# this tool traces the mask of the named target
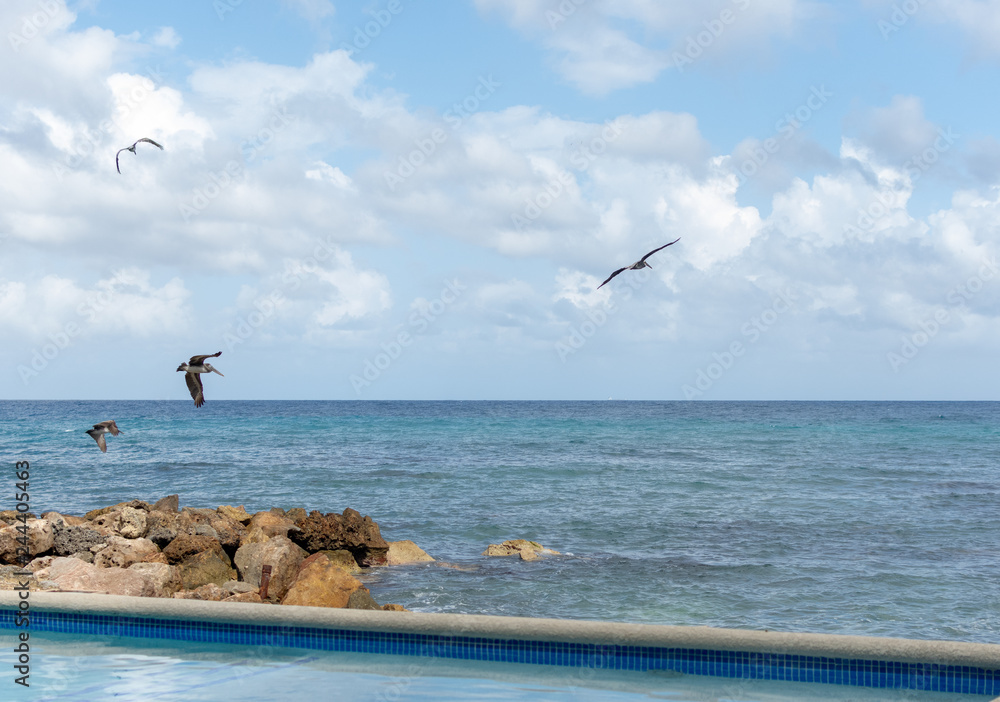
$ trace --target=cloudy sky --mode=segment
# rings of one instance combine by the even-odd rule
[[[11,399],[188,399],[177,364],[194,354],[222,352],[205,394],[219,399],[998,399],[995,359],[1000,333],[1000,123],[997,119],[1000,3],[981,0],[823,2],[819,0],[451,0],[446,2],[302,0],[138,2],[134,0],[6,0],[0,9],[0,397]],[[652,270],[628,271],[596,291],[610,272],[681,236],[679,243],[651,257]],[[158,141],[121,154],[119,175],[114,154],[141,136]]]

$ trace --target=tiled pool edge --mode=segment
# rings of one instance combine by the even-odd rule
[[[431,656],[454,659],[542,664],[573,667],[635,671],[669,669],[691,674],[746,679],[777,680],[977,694],[1000,695],[1000,645],[867,637],[613,623],[473,615],[427,614],[258,605],[68,593],[32,592],[30,630],[299,648],[350,652]],[[0,592],[0,630],[13,630],[17,592]]]

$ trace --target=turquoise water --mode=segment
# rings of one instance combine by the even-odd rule
[[[730,679],[684,675],[671,672],[627,672],[578,670],[521,664],[481,664],[410,657],[306,652],[270,647],[216,646],[201,644],[176,644],[146,640],[33,633],[31,689],[18,689],[3,699],[53,700],[87,702],[106,699],[261,702],[325,699],[380,702],[400,700],[526,700],[570,700],[582,702],[629,702],[652,699],[679,702],[800,702],[814,699],[865,702],[984,702],[991,697],[910,691],[878,690],[843,686]],[[0,651],[0,666],[9,670],[12,657],[5,644]],[[5,686],[13,687],[12,680],[0,683]]]
[[[133,498],[152,500],[177,491],[184,506],[243,504],[251,511],[278,506],[338,512],[349,506],[374,517],[388,540],[412,539],[442,563],[377,570],[365,578],[376,599],[418,610],[948,639],[1000,643],[1000,509],[1000,403],[371,402],[210,402],[198,411],[188,402],[0,402],[0,449],[6,461],[31,460],[33,508],[75,513]],[[536,540],[564,554],[535,562],[479,557],[487,544],[520,537]],[[84,429],[113,417],[126,434],[108,439],[108,454],[101,454]]]

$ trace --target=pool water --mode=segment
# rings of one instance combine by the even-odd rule
[[[304,700],[325,699],[393,702],[397,700],[578,700],[585,701],[670,700],[678,702],[797,702],[806,700],[942,702],[946,700],[977,702],[994,699],[990,696],[870,689],[846,686],[735,679],[687,675],[666,671],[645,672],[605,671],[524,664],[466,662],[421,657],[317,652],[275,647],[163,642],[151,639],[132,639],[124,646],[122,638],[45,633],[32,633],[30,690],[16,685],[12,671],[14,635],[0,633],[0,667],[9,679],[0,681],[1,698],[13,700],[174,700],[186,702]]]

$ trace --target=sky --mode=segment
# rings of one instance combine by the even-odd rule
[[[207,400],[431,400],[1000,400],[993,361],[1000,336],[1000,126],[998,115],[1000,4],[994,0],[706,0],[450,0],[434,3],[411,0],[177,0],[4,0],[0,13],[0,399],[188,399],[177,365],[194,355],[222,352],[204,386]],[[678,242],[597,290],[609,273],[680,237]],[[119,153],[142,136],[158,141]]]

